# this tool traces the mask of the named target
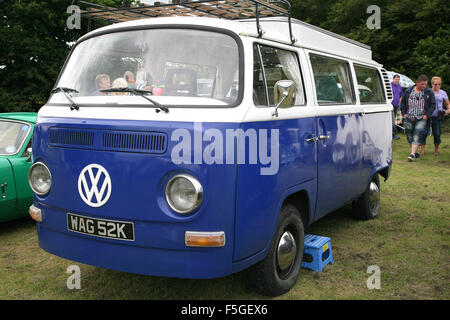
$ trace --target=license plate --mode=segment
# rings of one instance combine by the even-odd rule
[[[70,231],[83,234],[104,238],[120,240],[131,241],[135,241],[134,234],[134,224],[131,222],[127,222],[110,220],[98,219],[90,218],[70,213],[67,213],[67,227]]]

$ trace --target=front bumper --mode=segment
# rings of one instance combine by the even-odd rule
[[[227,243],[222,247],[205,248],[199,247],[188,247],[185,243],[185,232],[194,229],[204,231],[205,227],[188,224],[170,224],[134,221],[136,238],[134,242],[101,238],[72,232],[67,229],[66,212],[60,210],[41,207],[43,220],[37,223],[39,246],[44,250],[59,257],[85,264],[115,270],[140,274],[181,278],[204,279],[222,277],[233,273],[232,259],[233,245],[231,237],[227,237]]]

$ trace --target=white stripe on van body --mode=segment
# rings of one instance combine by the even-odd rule
[[[313,106],[297,106],[287,109],[278,109],[279,117],[272,116],[274,108],[265,107],[259,108],[251,106],[249,108],[243,107],[250,104],[243,104],[239,107],[231,108],[169,108],[169,113],[162,112],[156,113],[154,107],[145,108],[121,107],[108,108],[102,107],[80,107],[80,109],[71,111],[69,106],[44,106],[39,110],[37,122],[42,118],[53,117],[83,119],[137,120],[154,121],[197,122],[212,122],[237,123],[267,121],[275,121],[299,118],[308,118],[318,116],[329,116],[362,113],[369,114],[369,113],[388,112],[392,111],[392,106],[384,105],[356,106],[357,105],[341,106],[332,105],[315,107]]]

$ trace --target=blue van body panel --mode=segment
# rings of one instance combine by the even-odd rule
[[[279,167],[277,173],[273,175],[261,175],[260,166],[247,164],[238,166],[238,175],[234,258],[235,261],[247,258],[268,247],[274,234],[278,221],[278,216],[284,200],[290,195],[285,193],[292,188],[291,192],[294,193],[295,186],[299,186],[310,180],[308,193],[315,204],[317,166],[316,159],[316,144],[305,141],[316,134],[315,118],[303,118],[286,120],[249,123],[243,123],[243,130],[246,131],[250,128],[260,128],[269,132],[274,129],[279,130]]]
[[[286,198],[299,191],[307,192],[309,202],[309,224],[363,193],[371,176],[376,172],[392,164],[391,127],[380,128],[380,123],[390,123],[390,112],[362,115],[358,114],[245,123],[206,123],[81,119],[41,117],[34,131],[33,151],[34,161],[43,161],[52,173],[52,187],[48,195],[43,197],[35,195],[35,206],[42,209],[43,222],[37,224],[40,247],[53,254],[73,261],[122,271],[152,275],[188,278],[212,278],[224,276],[245,269],[265,257],[276,229],[280,210]],[[249,132],[253,129],[258,134],[263,130],[270,138],[276,128],[279,133],[279,166],[275,175],[261,175],[261,169],[277,165],[273,163],[251,164],[247,137],[245,163],[237,163],[237,145],[234,150],[235,163],[226,164],[226,151],[223,155],[223,164],[205,164],[203,159],[191,154],[191,164],[173,162],[172,151],[180,143],[181,139],[171,139],[178,128],[192,137],[191,146],[200,141],[203,151],[213,140],[201,136],[211,128],[226,137],[227,130]],[[167,145],[164,152],[154,154],[137,152],[114,152],[95,147],[61,147],[49,146],[49,131],[53,127],[100,132],[104,131],[157,132],[167,135]],[[195,212],[186,216],[178,215],[169,208],[164,193],[167,181],[177,173],[188,173],[200,180],[204,190],[203,204]],[[67,229],[67,213],[99,219],[116,220],[135,223],[135,242],[101,238],[75,233]],[[82,168],[93,163],[101,165],[109,172],[112,183],[112,192],[109,201],[99,208],[92,208],[83,202],[78,191],[78,178]],[[185,231],[225,231],[227,244],[219,248],[194,248],[185,246]],[[329,135],[331,138],[312,143],[305,140],[317,135]],[[266,157],[273,152],[269,147]]]
[[[205,278],[222,276],[231,273],[231,266],[234,234],[235,191],[237,165],[173,164],[170,151],[180,141],[170,141],[171,133],[178,128],[189,131],[194,137],[194,123],[139,121],[41,118],[35,132],[33,149],[35,162],[42,161],[49,167],[52,175],[52,187],[48,195],[42,197],[35,195],[35,205],[43,210],[44,221],[39,224],[38,230],[41,248],[57,255],[83,263],[132,272],[179,277]],[[50,127],[67,128],[81,128],[87,130],[153,131],[167,133],[169,139],[166,154],[153,154],[101,151],[91,149],[51,147],[47,146]],[[204,190],[203,204],[198,210],[187,216],[181,216],[172,211],[165,200],[165,188],[169,179],[179,173],[188,173],[194,176],[202,183]],[[67,228],[66,213],[71,213],[97,219],[116,220],[135,223],[135,242],[99,238],[71,232]],[[101,165],[109,172],[112,183],[112,192],[109,201],[99,208],[92,208],[83,202],[78,191],[78,178],[82,168],[93,163]],[[207,249],[203,248],[189,248],[185,246],[185,231],[224,231],[226,235],[226,246],[222,248]],[[188,258],[197,260],[193,265],[193,271],[183,268],[161,267],[161,263],[176,259],[180,265]],[[237,128],[238,124],[215,124],[203,124],[203,130],[207,130],[209,126],[216,128]],[[136,257],[127,263],[124,270],[123,258]],[[92,250],[102,252],[92,256]],[[165,270],[163,275],[157,270]],[[204,255],[204,259],[195,258]]]
[[[390,112],[379,112],[381,113],[366,114],[362,119],[362,127],[361,131],[362,139],[362,168],[361,172],[362,178],[362,185],[367,186],[372,176],[377,172],[392,165],[392,126],[389,126],[389,117],[391,116]],[[385,126],[380,126],[385,123]]]
[[[329,138],[318,141],[318,183],[316,215],[317,219],[342,206],[342,204],[351,200],[364,191],[365,187],[362,181],[361,170],[362,163],[361,162],[362,149],[361,136],[361,116],[358,114],[349,114],[345,115],[320,117],[317,119],[318,127],[318,135],[330,136]]]
[[[163,250],[158,248],[114,243],[100,239],[78,235],[73,235],[46,227],[43,223],[38,223],[39,244],[42,249],[57,256],[73,261],[114,270],[148,275],[198,279],[204,279],[221,277],[232,273],[231,256],[228,248],[189,248],[189,250]],[[64,212],[55,212],[54,215],[64,215]],[[157,229],[148,228],[147,233]],[[163,230],[156,230],[159,235]]]
[[[354,114],[322,117],[318,117],[318,135],[326,135],[331,138],[318,141],[318,179],[317,202],[315,220],[341,207],[347,202],[354,200],[364,192],[369,183],[372,176],[376,173],[392,164],[392,129],[389,125],[391,116],[389,112],[378,112],[380,113]]]

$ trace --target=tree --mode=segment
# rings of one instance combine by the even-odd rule
[[[69,52],[70,44],[86,32],[87,24],[83,22],[81,30],[69,30],[65,24],[68,18],[67,7],[72,4],[72,0],[49,0],[45,1],[31,0],[2,0],[0,4],[0,61],[0,112],[27,111],[36,111],[45,103]],[[93,0],[90,2],[113,6],[118,6],[122,4],[122,0],[115,0],[99,1]]]
[[[450,13],[450,7],[447,0],[412,0],[392,1],[370,0],[291,0],[293,13],[293,17],[361,42],[371,46],[374,60],[383,64],[386,69],[396,71],[407,75],[413,79],[419,74],[424,73],[431,77],[437,74],[443,78],[443,89],[449,88],[450,80],[448,56],[450,38],[449,34],[450,26],[448,20]],[[70,30],[66,27],[67,9],[73,0],[0,0],[0,111],[36,111],[45,103],[69,52],[70,44],[87,32],[87,22],[82,20],[82,30]],[[378,5],[381,10],[381,29],[368,30],[366,23],[369,16],[366,9],[370,5]],[[118,7],[122,5],[122,0],[89,0],[91,2],[109,6]],[[93,22],[92,29],[102,25],[98,22]],[[135,3],[139,1],[126,0],[126,4]]]
[[[383,64],[386,69],[396,71],[407,75],[413,79],[422,73],[426,74],[430,77],[437,75],[442,75],[444,86],[450,88],[450,75],[448,69],[448,51],[450,26],[448,19],[450,12],[450,7],[447,0],[409,0],[395,1],[351,0],[320,1],[314,0],[292,1],[294,17],[371,46],[374,60]],[[370,30],[365,23],[370,16],[367,12],[368,5],[378,5],[381,10],[381,28]]]

